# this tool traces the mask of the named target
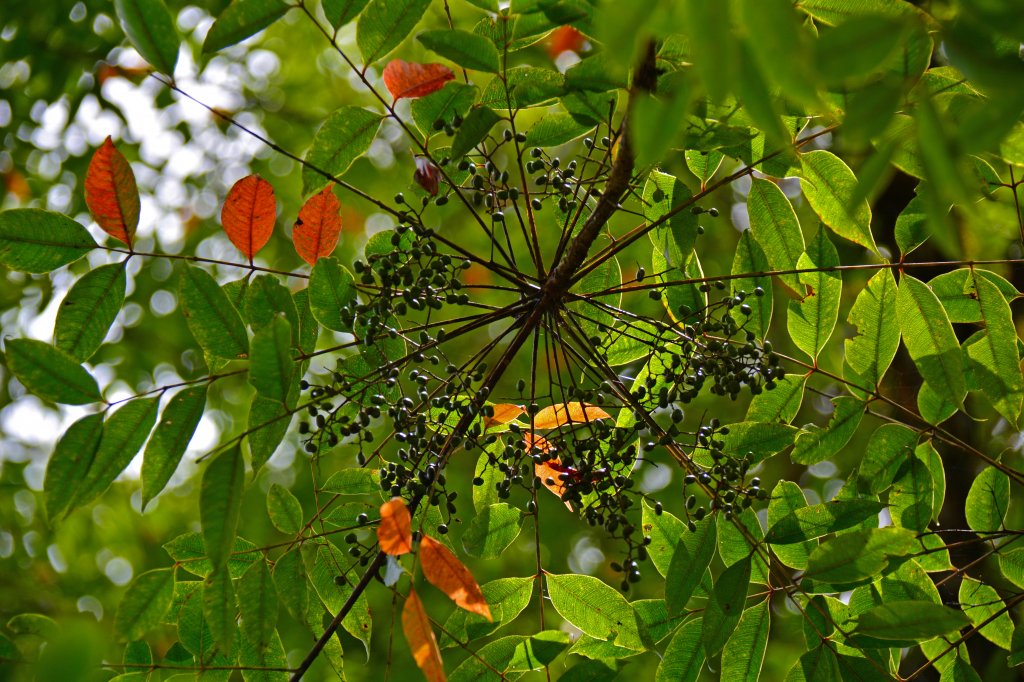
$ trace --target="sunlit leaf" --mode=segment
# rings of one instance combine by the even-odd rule
[[[883,269],[870,278],[866,286],[858,295],[846,321],[857,328],[857,335],[844,341],[846,362],[867,384],[866,388],[873,388],[880,382],[898,350],[900,333],[896,311],[897,287],[890,269]]]
[[[410,588],[402,613],[402,626],[405,637],[409,644],[414,659],[429,682],[443,682],[446,678],[439,648],[428,617],[416,592]]]
[[[488,621],[492,619],[489,608],[479,586],[468,570],[451,551],[439,542],[428,536],[424,536],[420,542],[419,556],[424,575],[428,581],[443,592],[462,609],[484,616]]]
[[[412,549],[411,517],[407,506],[402,498],[394,498],[380,506],[380,522],[377,528],[377,535],[381,551],[387,554],[395,556],[410,553]]]
[[[713,592],[704,610],[702,632],[701,636],[705,652],[710,656],[718,654],[726,644],[736,627],[741,617],[751,574],[751,564],[748,557],[731,565],[720,575],[715,583]]]
[[[355,302],[357,294],[353,275],[334,258],[322,258],[315,263],[312,273],[308,290],[311,310],[314,318],[325,327],[337,331],[351,331],[351,324],[344,319],[342,309]]]
[[[920,373],[929,386],[955,405],[962,403],[966,390],[963,361],[960,347],[951,325],[938,299],[927,285],[909,275],[904,274],[899,285],[896,309],[904,342]]]
[[[777,185],[768,180],[754,177],[747,199],[747,208],[750,220],[750,227],[754,237],[762,248],[772,270],[781,271],[796,270],[798,261],[805,250],[803,235],[795,212],[789,200]],[[779,279],[795,293],[803,294],[805,290],[796,273],[778,274]]]
[[[600,407],[580,402],[571,402],[550,406],[542,409],[533,416],[533,427],[539,429],[550,429],[557,428],[574,423],[588,423],[604,419],[608,419],[612,417]]]
[[[522,525],[523,513],[517,508],[501,503],[482,508],[471,520],[462,537],[463,546],[469,555],[487,559],[497,558],[518,538]]]
[[[803,177],[802,188],[808,202],[823,222],[837,234],[873,251],[878,251],[870,229],[871,211],[866,199],[854,207],[849,204],[856,190],[857,178],[845,163],[829,151],[818,150],[802,154],[800,158]]]
[[[659,664],[655,678],[656,682],[696,682],[705,662],[705,653],[702,642],[703,619],[699,617],[687,622],[676,632],[665,651],[662,659]]]
[[[797,437],[791,456],[794,462],[806,465],[813,465],[828,459],[841,450],[851,439],[859,426],[865,410],[865,404],[857,398],[846,396],[840,396],[832,400],[833,412],[827,425],[823,428],[813,424],[805,426]]]
[[[838,316],[842,285],[840,273],[829,269],[839,265],[839,258],[835,248],[828,238],[824,228],[820,228],[817,234],[808,245],[807,250],[797,261],[797,268],[812,271],[799,274],[799,281],[805,288],[802,300],[789,302],[787,327],[795,344],[815,360],[833,333]]]
[[[765,541],[774,545],[794,544],[853,527],[865,519],[875,516],[886,506],[880,502],[864,499],[838,500],[797,508],[774,522],[765,537]]]
[[[722,655],[722,678],[730,680],[756,682],[760,674],[768,641],[771,620],[769,599],[765,599],[759,604],[745,609],[735,630],[724,647]]]
[[[554,608],[565,619],[590,636],[603,640],[612,640],[620,646],[633,649],[642,648],[634,611],[622,595],[599,579],[590,576],[570,574],[561,575],[547,574],[546,579],[549,597]]]
[[[967,497],[964,509],[968,526],[978,532],[995,532],[1002,529],[1010,498],[1010,482],[1008,476],[994,467],[985,467],[974,479]]]

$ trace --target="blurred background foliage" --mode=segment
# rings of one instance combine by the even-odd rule
[[[280,205],[279,229],[257,262],[286,272],[303,267],[286,234],[302,202],[299,166],[148,76],[148,67],[126,43],[111,4],[103,0],[5,3],[0,24],[0,165],[5,207],[38,206],[67,214],[90,226],[81,187],[90,156],[109,134],[132,162],[144,201],[136,250],[239,261],[219,224],[219,208],[230,185],[252,171],[272,182]],[[877,79],[859,89],[857,56],[871,49],[872,36],[847,31],[848,50],[817,54],[812,46],[779,43],[770,26],[742,25],[740,35],[694,36],[679,49],[685,63],[691,49],[704,59],[696,68],[706,90],[733,90],[745,59],[755,61],[787,96],[773,101],[795,113],[820,93],[857,121],[811,143],[834,151],[869,181],[874,237],[886,257],[899,258],[894,229],[923,172],[935,189],[929,213],[932,238],[913,254],[914,261],[1020,258],[1020,191],[994,190],[992,182],[1016,183],[1024,168],[969,157],[998,145],[1024,109],[1019,49],[1024,25],[1018,2],[915,2],[928,16],[925,56],[935,85],[949,75],[951,87],[977,87],[987,95],[985,110],[937,111],[931,129],[897,113],[899,98],[921,93],[919,81]],[[40,493],[47,459],[56,436],[84,411],[44,404],[3,373],[0,399],[0,616],[39,612],[63,624],[66,638],[48,648],[85,669],[101,660],[120,660],[120,648],[106,637],[114,609],[132,576],[170,563],[161,545],[182,532],[198,530],[196,459],[245,423],[251,392],[243,378],[213,384],[207,413],[171,488],[142,514],[137,461],[99,502],[54,527],[45,520]],[[254,38],[211,56],[201,54],[202,39],[227,1],[197,4],[168,0],[183,42],[176,74],[177,87],[295,154],[302,154],[325,115],[343,105],[373,106],[375,102],[304,16],[294,11]],[[179,310],[171,260],[138,258],[130,261],[128,303],[92,364],[108,399],[123,398],[159,386],[201,376],[204,370]],[[616,583],[608,563],[619,549],[575,519],[553,496],[540,500],[545,526],[538,551],[526,531],[500,560],[470,562],[477,581],[534,574],[536,550],[548,571],[592,574]],[[323,476],[354,461],[344,446],[312,462],[292,432],[246,495],[239,534],[259,546],[283,541],[266,518],[264,494],[274,482],[291,488],[307,511],[317,508],[309,467]],[[77,276],[115,257],[101,249],[51,277],[0,271],[0,323],[4,336],[49,339],[57,304]],[[624,73],[645,34],[663,38],[686,24],[688,2],[605,2],[585,29]],[[397,126],[387,121],[370,150],[345,176],[349,182],[383,201],[402,191],[415,197],[413,152]],[[697,246],[705,273],[728,274],[741,230],[747,226],[745,178],[712,194],[702,205],[719,209],[722,218],[700,217],[706,229]],[[392,646],[394,606],[386,590],[370,591],[376,622],[369,661],[346,633],[346,674],[353,680],[380,678],[385,655],[394,680],[417,675],[405,645]],[[842,322],[872,271],[845,273],[839,331],[822,356],[796,424],[825,423],[843,369],[843,345],[854,329]],[[795,480],[812,502],[831,499],[859,458],[873,429],[862,427],[838,457],[808,469],[776,456],[758,472],[764,481]],[[1019,469],[1024,438],[980,401],[946,424],[957,437]],[[343,233],[336,255],[344,263],[359,257],[369,235],[395,226],[392,216],[351,195],[343,195]],[[762,679],[781,679],[804,648],[801,616],[778,607]],[[979,462],[953,449],[942,452],[949,482],[941,526],[964,527],[963,503]],[[516,63],[564,70],[594,48],[588,39],[559,54],[546,30],[516,56]],[[491,248],[463,213],[430,208],[424,218],[454,241],[483,256]],[[641,488],[660,495],[669,511],[681,509],[680,474],[669,467],[643,466],[636,472]],[[483,15],[475,2],[435,2],[419,27],[457,26],[473,26]],[[901,349],[886,381],[887,394],[901,404],[914,405],[920,382],[909,356]],[[989,681],[1017,679],[1000,651],[977,637],[968,644],[976,667]],[[667,126],[662,168],[698,188],[681,150],[687,125]],[[724,423],[743,420],[748,398],[734,403],[704,395],[690,406],[690,413],[719,417]],[[491,399],[519,403],[513,379],[529,375],[528,354],[521,355]],[[809,234],[817,219],[801,196],[796,179],[780,181]],[[468,500],[475,457],[455,462],[448,479]],[[308,650],[309,640],[298,628],[281,628],[290,663]],[[626,276],[650,258],[645,242],[619,255]],[[659,661],[649,655],[630,662],[626,679],[650,678]],[[836,240],[842,264],[864,262],[867,252],[853,243]],[[418,42],[409,39],[396,54],[412,62],[434,59]],[[630,311],[660,316],[660,304],[640,294],[629,298]],[[169,626],[149,640],[160,655],[176,640]],[[993,266],[1019,289],[1024,286],[1024,267]],[[660,596],[661,581],[638,583],[632,598]],[[1020,529],[1023,516],[1016,489],[1006,526]],[[443,597],[423,589],[431,614],[451,609]],[[808,11],[814,31],[837,31],[826,16]],[[507,631],[528,634],[536,630],[533,617],[523,617]],[[777,288],[775,331],[780,331],[787,297]],[[636,217],[623,213],[612,222],[612,233],[636,224]],[[783,332],[769,335],[788,355],[797,353]],[[341,30],[338,42],[354,50],[354,25]],[[42,668],[41,676],[67,680],[67,668]],[[925,280],[950,268],[939,265],[912,273]],[[467,277],[486,285],[491,274],[473,268]],[[219,280],[238,277],[236,268],[215,267]],[[948,216],[943,211],[961,194],[969,198]],[[582,150],[579,139],[562,150],[566,159]],[[518,124],[527,128],[541,114],[527,111]],[[971,86],[961,84],[950,62],[972,78]],[[726,158],[722,176],[743,164]],[[0,666],[0,676],[19,677],[15,668]],[[379,84],[378,67],[369,67],[368,79]],[[810,75],[809,88],[787,89]],[[970,547],[954,563],[973,560]],[[463,528],[452,524],[456,544]],[[452,665],[462,652],[449,649]],[[45,623],[20,624],[28,631]]]

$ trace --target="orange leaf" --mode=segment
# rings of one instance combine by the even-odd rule
[[[503,425],[512,421],[525,412],[524,406],[511,404],[496,404],[492,406],[494,410],[493,416],[486,418],[484,426],[486,428],[497,425]]]
[[[396,556],[408,553],[412,551],[411,517],[407,506],[402,498],[396,497],[382,505],[380,509],[381,517],[377,532],[381,550],[387,554]]]
[[[233,244],[251,261],[255,255],[268,241],[272,232],[276,218],[276,203],[272,186],[258,175],[252,174],[236,182],[229,192],[224,204],[221,215],[222,224],[227,235]]]
[[[342,226],[340,211],[340,203],[329,185],[320,192],[310,197],[300,210],[293,228],[293,240],[296,251],[308,264],[314,265],[319,258],[329,256],[337,245]]]
[[[386,87],[396,101],[402,98],[418,98],[432,93],[440,89],[449,81],[454,79],[454,74],[448,67],[438,63],[423,64],[408,62],[398,59],[389,62],[383,72],[383,79]]]
[[[550,35],[548,46],[548,50],[549,56],[553,59],[557,58],[560,54],[566,51],[580,52],[585,40],[584,36],[576,29],[569,25],[565,25],[554,30]]]
[[[534,427],[540,429],[549,429],[558,427],[571,423],[585,423],[610,418],[609,414],[599,407],[579,402],[572,402],[550,406],[539,411],[534,418]]]
[[[467,568],[441,543],[428,536],[423,536],[420,545],[420,559],[423,572],[428,581],[441,590],[461,608],[480,615],[492,621],[490,610],[479,586]]]
[[[403,608],[402,617],[403,632],[408,642],[415,661],[429,682],[445,682],[446,678],[438,645],[427,615],[420,600],[411,587]]]
[[[552,457],[545,462],[535,463],[534,468],[536,477],[540,479],[542,485],[561,499],[566,490],[565,482],[559,476],[566,471],[566,467],[561,466],[560,460],[556,457]],[[531,433],[525,433],[523,443],[528,455],[535,449],[548,454],[554,447],[544,438]],[[572,505],[568,502],[564,502],[565,506],[572,512]]]
[[[136,182],[132,169],[125,158],[114,146],[109,135],[101,146],[93,155],[85,177],[85,200],[90,212],[97,223],[106,233],[130,247],[139,221],[140,209],[140,200]]]

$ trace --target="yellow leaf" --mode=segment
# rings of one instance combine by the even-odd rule
[[[493,416],[486,418],[484,426],[487,428],[498,425],[503,425],[512,421],[525,412],[524,406],[511,404],[497,404],[492,406],[494,410]]]

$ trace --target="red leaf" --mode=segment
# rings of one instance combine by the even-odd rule
[[[386,87],[396,101],[402,98],[418,98],[432,93],[440,89],[449,81],[454,79],[454,74],[450,69],[442,64],[436,63],[425,64],[406,62],[398,58],[388,63],[383,72],[383,79]]]
[[[403,608],[402,617],[403,632],[408,642],[415,661],[429,682],[445,682],[446,678],[439,648],[428,617],[415,591],[411,587]]]
[[[439,190],[440,170],[432,163],[427,159],[423,157],[416,157],[415,161],[417,169],[414,174],[414,181],[432,196],[436,196]]]
[[[221,217],[222,224],[227,235],[233,244],[251,261],[255,255],[268,241],[272,232],[276,218],[276,203],[272,186],[258,175],[253,174],[240,179],[230,190],[223,206]]]
[[[134,175],[130,166],[125,158],[114,146],[109,135],[101,147],[94,153],[85,177],[85,200],[90,212],[97,223],[106,233],[130,247],[139,221],[140,207],[139,195]]]
[[[557,58],[560,54],[566,51],[571,51],[579,53],[585,42],[585,38],[578,30],[571,26],[567,25],[558,28],[551,33],[549,38],[548,49],[549,56],[553,59]]]
[[[479,586],[467,568],[458,560],[456,556],[441,543],[428,536],[422,536],[419,553],[423,572],[426,579],[447,595],[459,607],[482,616],[489,621],[493,620],[486,600]]]
[[[329,185],[320,192],[310,197],[300,210],[293,228],[293,240],[296,251],[308,264],[314,265],[319,258],[329,256],[337,245],[342,226],[340,211],[340,203]]]
[[[396,497],[381,506],[380,510],[381,516],[377,531],[380,548],[385,554],[396,556],[412,552],[411,516],[403,499]]]

